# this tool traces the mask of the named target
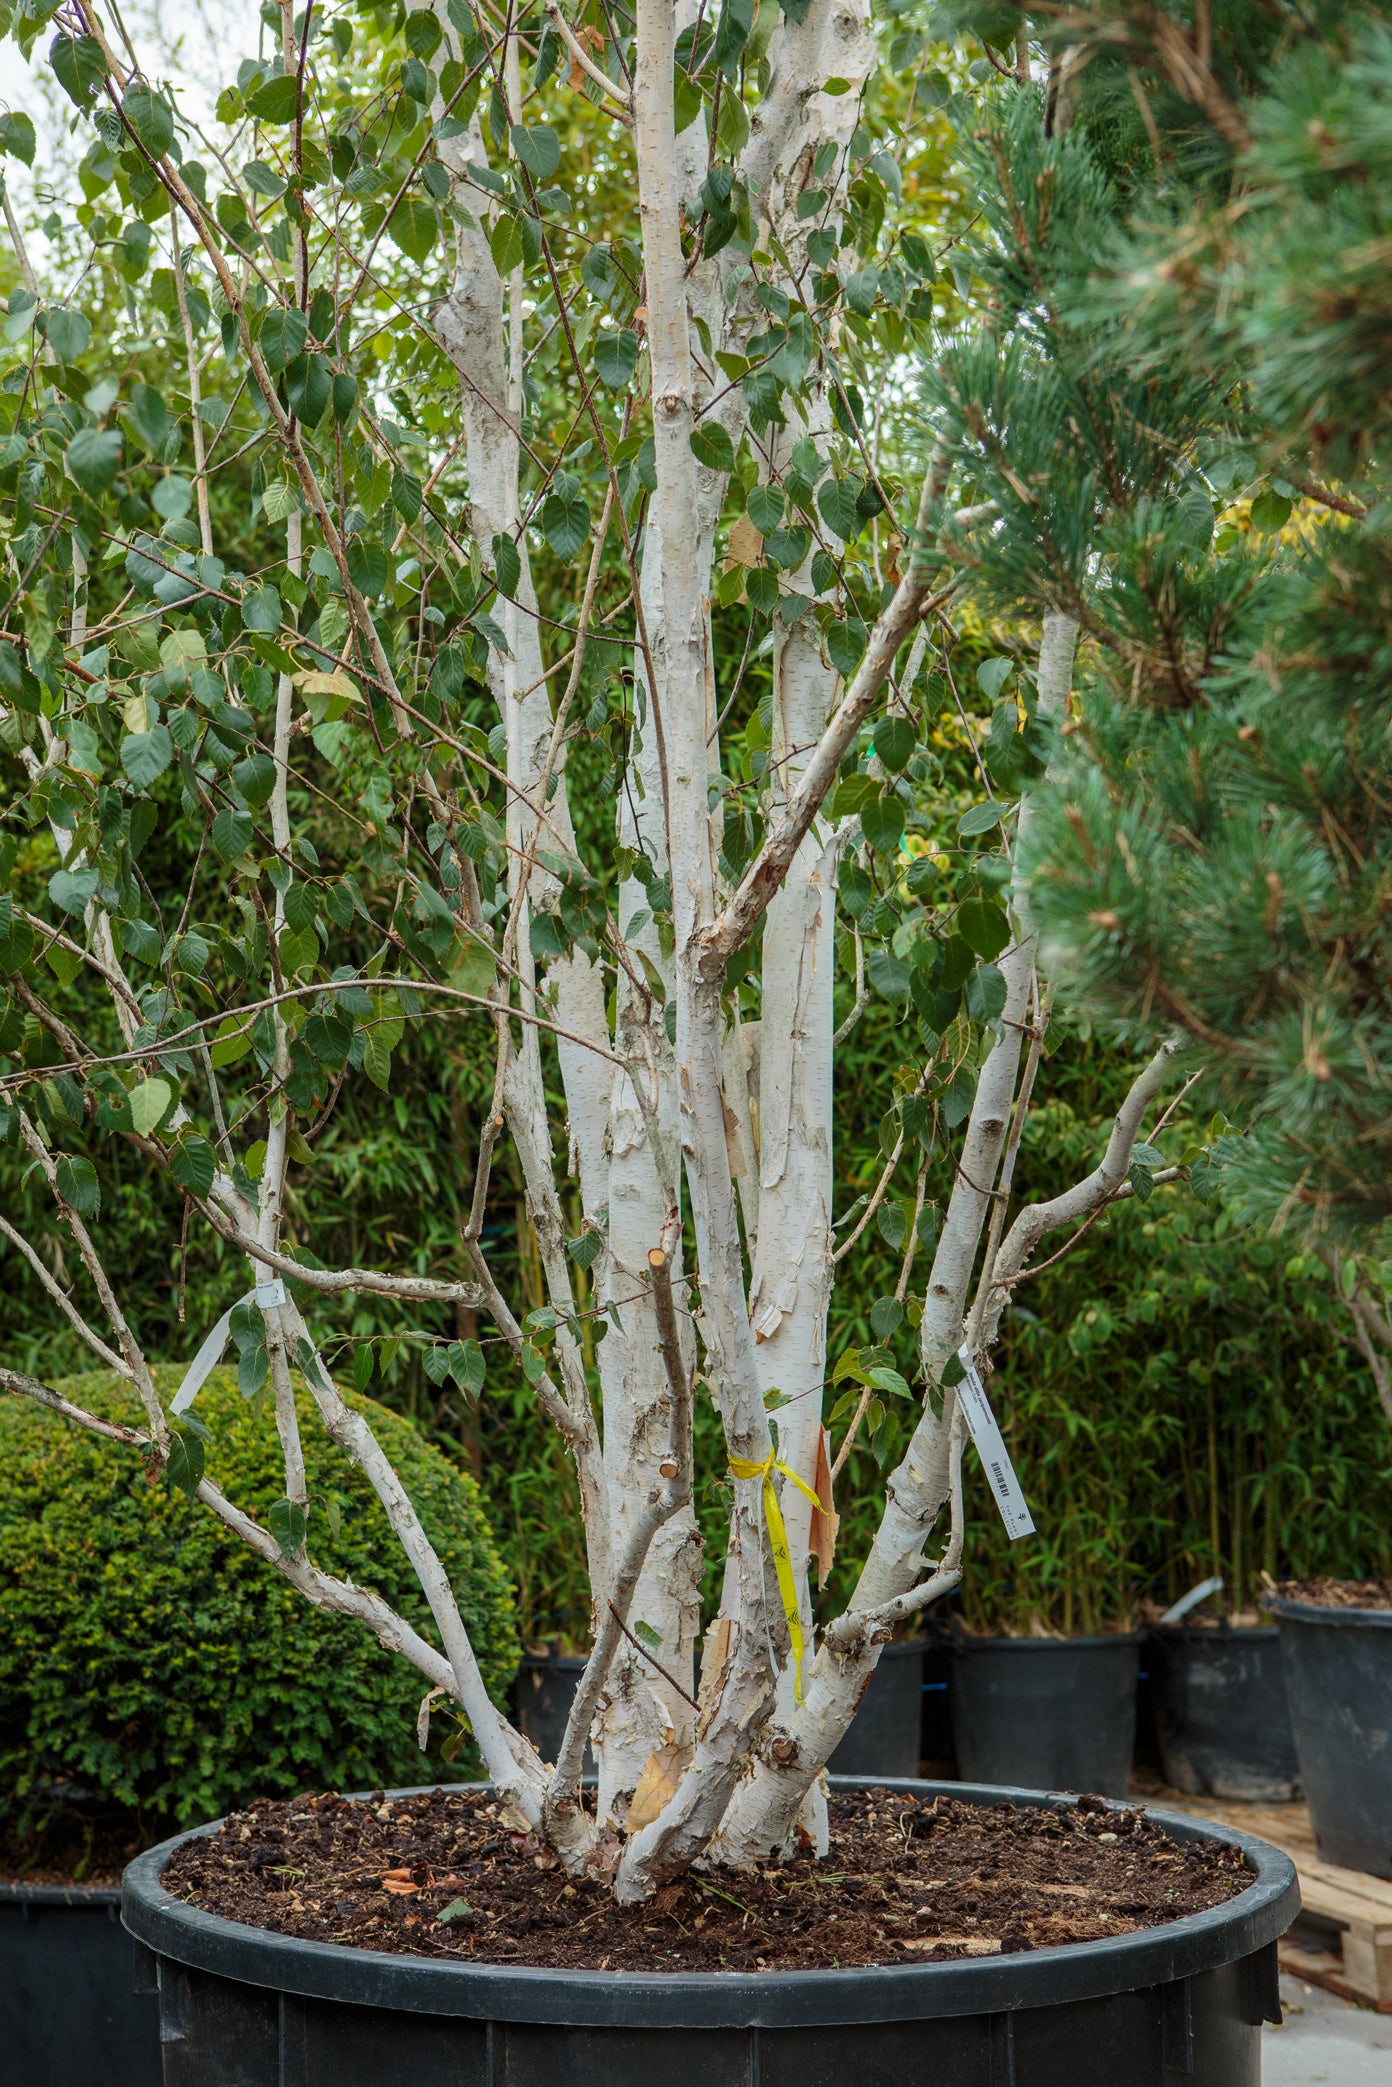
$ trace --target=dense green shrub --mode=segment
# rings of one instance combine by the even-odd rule
[[[139,1456],[100,1441],[17,1398],[0,1404],[0,1790],[12,1808],[49,1782],[70,1780],[100,1798],[138,1813],[145,1828],[193,1824],[263,1792],[288,1794],[307,1786],[358,1787],[419,1780],[433,1769],[416,1748],[415,1725],[424,1679],[353,1620],[320,1612],[195,1501],[147,1481]],[[450,1575],[489,1687],[500,1696],[517,1664],[512,1593],[475,1486],[398,1415],[362,1402]],[[325,1435],[305,1391],[300,1392],[310,1499],[310,1556],[325,1569],[376,1589],[432,1641],[436,1638],[421,1592],[364,1477]],[[261,1520],[284,1489],[279,1446],[269,1414],[240,1400],[233,1370],[218,1370],[200,1394],[197,1410],[211,1430],[207,1475]],[[61,1386],[90,1410],[130,1419],[131,1395],[114,1375],[94,1375]],[[159,1372],[161,1394],[173,1393],[179,1372]],[[436,1718],[435,1739],[445,1742],[455,1727]]]

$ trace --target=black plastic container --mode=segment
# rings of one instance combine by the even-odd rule
[[[555,1761],[561,1745],[574,1696],[587,1661],[581,1655],[525,1655],[519,1666],[515,1687],[518,1726],[547,1763]],[[586,1766],[592,1766],[592,1758],[587,1745]]]
[[[120,1892],[111,1888],[0,1885],[0,2077],[20,2087],[83,2087],[83,2083],[101,2083],[101,2087],[160,2087],[161,2069],[158,2005],[153,1991],[134,1991],[138,1949],[120,1923]]]
[[[1324,1861],[1387,1878],[1392,1877],[1392,1611],[1313,1606],[1272,1595],[1265,1605],[1278,1622],[1283,1649],[1287,1690],[1301,1774],[1318,1849]]]
[[[832,1774],[859,1777],[915,1777],[919,1768],[922,1721],[922,1682],[925,1644],[922,1638],[890,1643],[884,1647],[854,1721],[828,1763]]]
[[[950,1640],[941,1632],[926,1637],[923,1664],[921,1728],[920,1733],[920,1772],[926,1776],[947,1779],[955,1778],[958,1772],[951,1724],[950,1687],[952,1660]]]
[[[1189,1794],[1265,1803],[1292,1801],[1300,1793],[1300,1772],[1287,1694],[1280,1632],[1275,1629],[1218,1626],[1160,1626],[1152,1630],[1146,1654],[1162,1771],[1168,1784]]]
[[[910,2087],[933,2080],[982,2087],[1260,2087],[1260,2022],[1279,2019],[1275,1945],[1299,1907],[1293,1865],[1282,1853],[1251,1838],[1173,1815],[1156,1814],[1177,1841],[1211,1835],[1243,1846],[1253,1884],[1229,1904],[1161,1928],[1070,1947],[948,1964],[780,1973],[573,1973],[394,1956],[291,1939],[219,1919],[171,1898],[159,1880],[176,1840],[139,1857],[125,1873],[123,1920],[155,1957],[167,2087],[550,2087],[760,2087]],[[995,1802],[1048,1803],[1033,1794],[900,1781],[895,1787]]]
[[[1140,1633],[1063,1639],[955,1638],[950,1700],[959,1773],[970,1782],[1124,1795],[1128,1786],[1135,1734]]]

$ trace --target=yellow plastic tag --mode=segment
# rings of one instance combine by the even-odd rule
[[[817,1494],[787,1465],[772,1452],[763,1463],[731,1457],[730,1469],[740,1479],[762,1479],[762,1494],[774,1567],[788,1629],[794,1667],[794,1697],[799,1705],[802,1701],[803,1632],[786,1532],[773,1476],[776,1471],[793,1483],[816,1509],[820,1504]]]

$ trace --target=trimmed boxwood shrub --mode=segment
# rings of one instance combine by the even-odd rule
[[[322,1613],[197,1502],[148,1478],[138,1454],[99,1439],[16,1396],[0,1403],[0,1800],[11,1812],[52,1784],[68,1784],[137,1816],[144,1831],[198,1824],[263,1793],[289,1795],[309,1787],[355,1788],[425,1780],[440,1770],[438,1745],[459,1734],[448,1718],[433,1719],[431,1762],[419,1753],[414,1728],[427,1681],[353,1619]],[[500,1700],[518,1662],[511,1587],[486,1521],[478,1485],[422,1440],[409,1423],[369,1400],[353,1401],[369,1418],[449,1573],[489,1689]],[[306,1389],[298,1384],[310,1506],[309,1556],[324,1569],[380,1591],[433,1644],[439,1641],[419,1586],[366,1479],[326,1435]],[[262,1522],[284,1490],[273,1412],[239,1397],[234,1370],[218,1369],[200,1392],[196,1411],[209,1429],[207,1476]],[[133,1394],[114,1374],[79,1376],[58,1387],[89,1410],[132,1421]],[[160,1369],[155,1378],[167,1401],[181,1371]]]

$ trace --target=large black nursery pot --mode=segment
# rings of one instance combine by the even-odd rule
[[[1261,1803],[1289,1802],[1300,1794],[1300,1770],[1287,1695],[1281,1635],[1275,1628],[1235,1628],[1222,1624],[1157,1626],[1151,1632],[1146,1658],[1163,1772],[1168,1785],[1190,1794]]]
[[[949,1703],[960,1775],[972,1782],[1122,1795],[1128,1787],[1135,1738],[1139,1632],[1063,1639],[956,1636]]]
[[[136,1992],[137,1947],[120,1923],[120,1891],[110,1887],[0,1884],[0,2079],[30,2087],[159,2087],[161,2072],[158,2006],[153,1990]]]
[[[925,1640],[917,1638],[884,1645],[851,1727],[831,1757],[828,1767],[835,1776],[903,1778],[917,1776],[920,1757]]]
[[[1264,1604],[1279,1624],[1289,1702],[1302,1778],[1319,1854],[1330,1863],[1392,1879],[1392,1610],[1350,1609],[1308,1604],[1273,1595]]]
[[[559,1654],[525,1654],[521,1660],[514,1686],[518,1726],[546,1762],[555,1762],[560,1749],[574,1696],[587,1661],[584,1656]],[[592,1765],[587,1749],[587,1766]]]
[[[159,1990],[166,2087],[543,2087],[845,2087],[910,2087],[937,2080],[962,2087],[1260,2087],[1260,2022],[1278,2019],[1276,1943],[1299,1907],[1290,1859],[1256,1839],[1173,1815],[1155,1814],[1176,1841],[1211,1835],[1242,1846],[1252,1884],[1228,1905],[1157,1928],[1073,1947],[936,1965],[768,1973],[578,1973],[404,1957],[285,1938],[196,1911],[167,1895],[160,1878],[177,1840],[142,1855],[125,1872],[123,1920],[150,1953]],[[1039,1794],[897,1780],[887,1787],[991,1803],[1048,1804]]]

